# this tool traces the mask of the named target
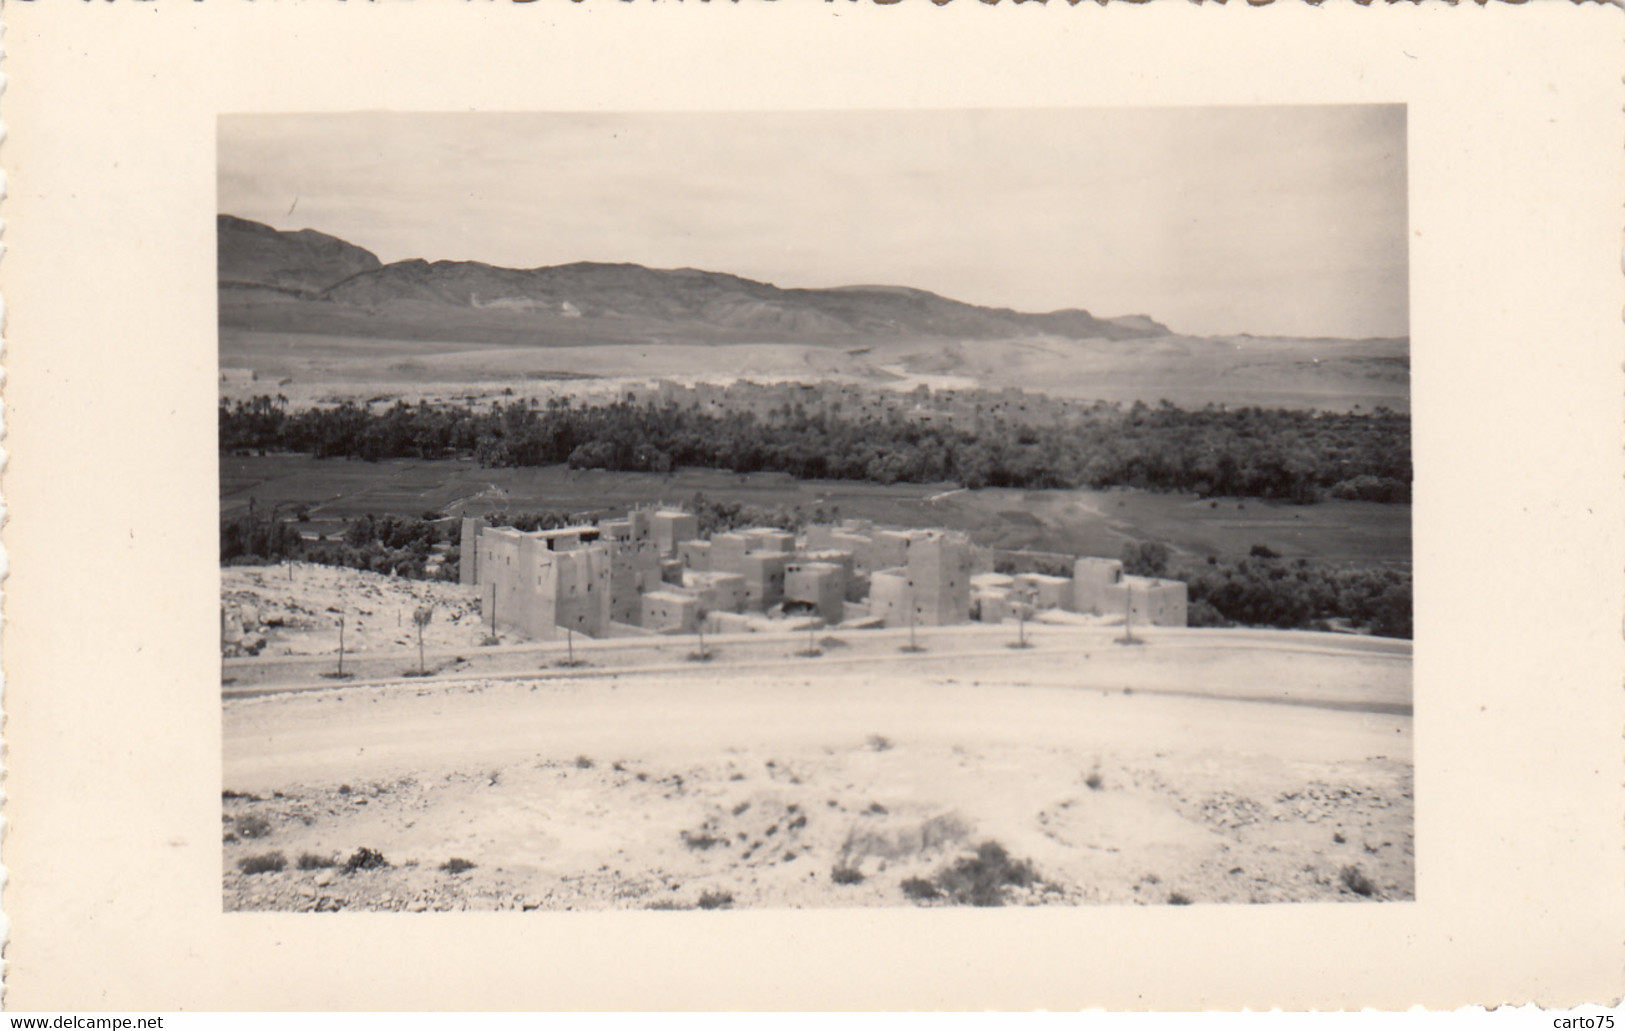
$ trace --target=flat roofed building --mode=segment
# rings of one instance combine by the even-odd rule
[[[683,573],[683,589],[697,598],[705,612],[741,612],[745,603],[745,578],[740,574],[734,573],[690,571]]]
[[[703,540],[689,540],[681,543],[678,547],[678,558],[684,569],[696,571],[709,571],[711,563],[711,542]]]
[[[712,535],[710,539],[709,560],[712,571],[743,573],[743,558],[750,550],[748,539],[740,533],[726,532]]]
[[[641,597],[641,626],[645,629],[663,633],[693,633],[697,630],[700,607],[700,601],[691,595],[677,591],[660,590],[646,593]]]
[[[784,599],[787,610],[793,604],[809,606],[828,624],[841,623],[845,598],[845,570],[839,565],[830,562],[790,562],[785,568]]]
[[[694,514],[676,510],[658,510],[650,518],[652,537],[662,556],[667,557],[677,556],[679,544],[698,536],[698,521]]]
[[[887,628],[910,626],[911,590],[906,570],[898,568],[875,571],[870,578],[869,607],[870,615],[881,619]],[[916,619],[913,625],[919,625]]]
[[[789,554],[795,550],[795,536],[783,530],[767,527],[753,527],[742,532],[748,542],[748,551],[759,551]]]
[[[751,552],[742,558],[740,571],[745,583],[745,608],[764,612],[783,601],[785,570],[790,558],[789,554],[773,552]]]
[[[973,594],[972,603],[973,615],[979,621],[985,623],[1000,623],[1007,619],[1017,618],[1016,603],[1012,600],[1010,587],[985,586],[976,588]]]
[[[1188,625],[1188,587],[1183,581],[1127,576],[1122,584],[1112,589],[1114,593],[1121,592],[1128,595],[1119,611],[1129,610],[1135,625],[1145,625],[1169,627],[1184,627]]]
[[[1071,610],[1073,606],[1073,581],[1069,578],[1036,573],[1028,573],[1015,576],[1015,585],[1021,590],[1028,601],[1036,609],[1062,609]]]
[[[917,531],[909,536],[906,567],[914,594],[916,614],[922,626],[949,625],[968,621],[970,606],[970,565],[969,540],[962,535],[936,531]]]
[[[1073,577],[1073,610],[1083,613],[1104,614],[1109,610],[1122,611],[1120,601],[1112,592],[1123,580],[1122,564],[1120,560],[1094,557],[1083,557],[1075,560]]]

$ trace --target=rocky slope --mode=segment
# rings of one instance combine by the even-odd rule
[[[1169,335],[1169,330],[1144,315],[1105,320],[1079,308],[1034,314],[967,304],[922,290],[889,286],[857,286],[827,289],[789,289],[728,274],[689,269],[659,270],[632,264],[577,263],[531,269],[508,269],[477,262],[406,260],[385,265],[366,250],[312,230],[288,232],[223,214],[218,221],[222,320],[230,323],[249,304],[273,299],[305,302],[321,310],[312,316],[329,319],[360,311],[382,327],[394,316],[462,326],[468,331],[457,339],[479,339],[483,328],[523,323],[569,327],[594,337],[583,323],[606,321],[636,323],[639,335],[743,335],[781,342],[823,342],[901,338],[986,339],[1043,336],[1073,339],[1131,340]],[[273,322],[290,322],[293,312],[273,313]],[[264,312],[253,324],[264,329]]]
[[[255,222],[221,214],[217,219],[218,280],[222,289],[257,288],[311,295],[352,276],[378,269],[382,264],[375,254],[335,237],[312,230],[286,232]]]

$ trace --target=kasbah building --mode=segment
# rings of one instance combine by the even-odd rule
[[[1129,622],[1132,626],[1186,626],[1188,590],[1182,581],[1125,576],[1118,560],[1087,557],[1072,560],[1072,576],[993,572],[995,552],[972,544],[965,534],[937,529],[887,529],[862,521],[810,525],[801,536],[761,526],[700,537],[695,515],[678,509],[635,509],[624,518],[561,529],[528,532],[486,525],[480,517],[462,519],[460,583],[477,591],[486,626],[537,641],[561,637],[565,628],[593,639],[697,632],[730,633],[799,629],[813,621],[850,628],[934,627],[975,622],[998,623],[1029,615],[1052,622]],[[1002,552],[1019,569],[1022,552]]]

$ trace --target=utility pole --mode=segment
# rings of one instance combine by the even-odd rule
[[[339,638],[338,667],[337,672],[338,676],[342,677],[344,672],[343,668],[344,652],[345,616],[341,611],[338,622],[339,628]]]

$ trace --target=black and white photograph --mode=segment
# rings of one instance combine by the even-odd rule
[[[834,111],[220,114],[216,125],[222,902],[225,911],[396,912],[1260,905],[1416,901],[1407,107],[1375,104]]]
[[[586,1023],[604,1011],[903,1024],[1017,1013],[1057,1021],[1456,1021],[1607,1031],[1624,967],[1625,488],[1617,13],[1609,4],[780,2],[124,3],[6,7],[0,344],[0,695],[5,765],[0,814],[0,1004],[42,1026],[264,1024],[287,1012],[311,1026]]]

